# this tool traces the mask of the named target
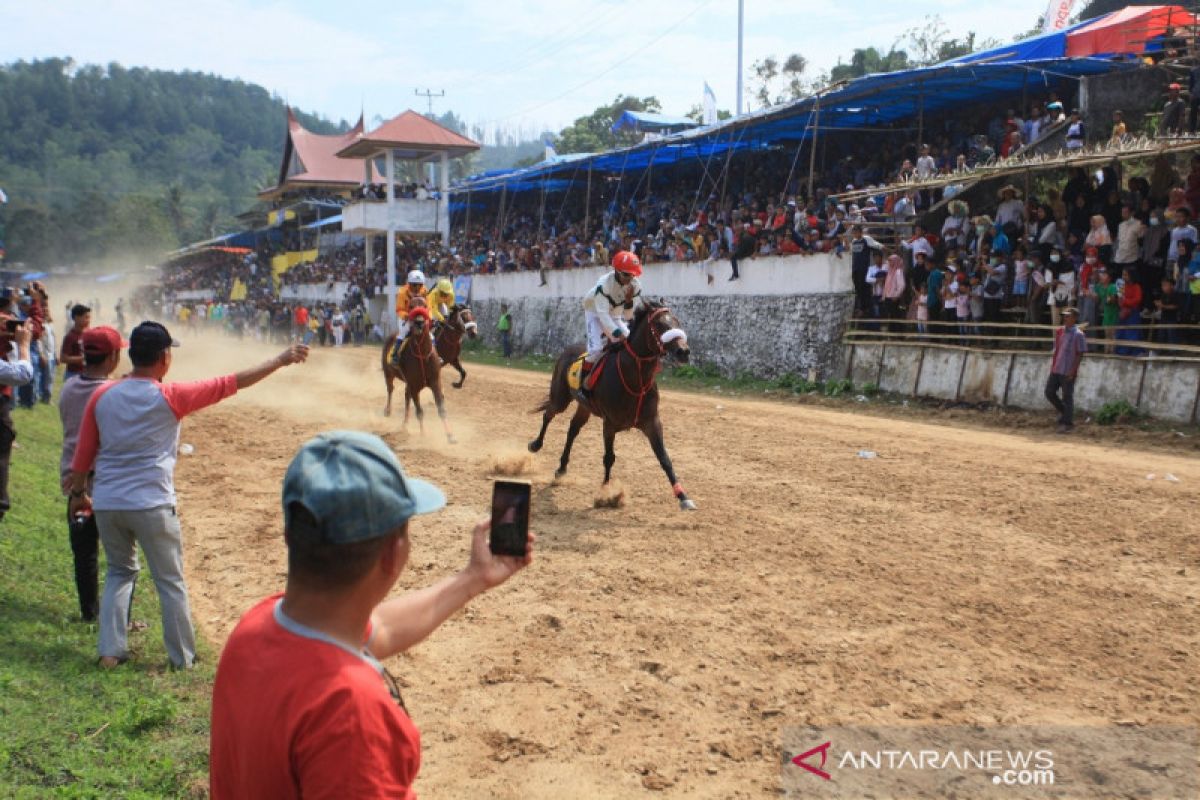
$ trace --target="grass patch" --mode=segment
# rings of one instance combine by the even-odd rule
[[[162,642],[158,602],[148,570],[143,570],[135,593],[134,618],[149,623],[147,630],[130,634],[131,662],[111,672],[96,668],[97,626],[80,622],[66,522],[65,503],[59,492],[58,465],[62,437],[56,406],[38,405],[33,411],[13,410],[19,446],[13,453],[9,492],[14,506],[0,525],[0,698],[0,797],[128,798],[193,797],[206,796],[209,717],[215,654],[201,643],[201,666],[187,672],[169,672]]]
[[[1145,414],[1123,399],[1105,403],[1095,415],[1096,422],[1101,425],[1123,424],[1140,420],[1144,418]]]

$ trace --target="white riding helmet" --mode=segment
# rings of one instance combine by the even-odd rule
[[[418,270],[413,270],[408,273],[407,280],[407,284],[425,284],[425,277],[422,271]]]

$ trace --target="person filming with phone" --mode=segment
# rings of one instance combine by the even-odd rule
[[[306,797],[411,798],[420,763],[420,736],[389,673],[380,662],[415,646],[476,595],[499,585],[531,562],[533,537],[528,531],[528,484],[506,492],[497,484],[492,517],[505,516],[505,497],[522,497],[520,511],[505,522],[505,542],[489,541],[490,520],[474,526],[466,567],[428,587],[386,600],[406,566],[411,552],[412,517],[442,508],[446,499],[437,487],[406,475],[392,450],[377,436],[351,430],[321,434],[303,445],[284,475],[282,497],[287,572],[285,592],[263,600],[244,615],[225,644],[215,679],[211,724],[210,787],[213,799],[251,797],[295,798]]]
[[[9,465],[13,445],[16,435],[11,416],[13,405],[13,387],[29,385],[35,376],[31,356],[32,333],[22,322],[10,314],[0,311],[0,521],[11,507],[8,492]],[[11,309],[11,290],[5,290],[4,303]]]

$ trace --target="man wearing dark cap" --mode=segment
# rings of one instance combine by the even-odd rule
[[[101,387],[93,393],[82,418],[70,475],[71,515],[93,509],[108,565],[100,609],[99,640],[100,666],[113,667],[127,659],[126,624],[132,589],[138,572],[137,545],[144,551],[160,598],[165,646],[172,666],[189,669],[195,658],[194,635],[182,565],[182,542],[173,479],[181,420],[187,415],[214,404],[258,382],[284,366],[305,361],[309,350],[303,345],[293,345],[274,358],[254,368],[234,374],[199,381],[162,384],[172,362],[172,350],[179,345],[159,322],[142,322],[129,336],[129,356],[134,368],[127,378]],[[88,492],[88,475],[94,471],[93,490]]]
[[[1074,308],[1066,308],[1061,312],[1063,325],[1056,333],[1050,374],[1045,387],[1045,396],[1059,413],[1057,433],[1069,433],[1073,428],[1073,417],[1074,407],[1073,398],[1075,382],[1082,357],[1087,351],[1086,337],[1076,324],[1079,312]]]
[[[77,345],[82,355],[81,371],[71,380],[64,382],[59,399],[60,418],[63,426],[63,442],[60,471],[64,486],[69,486],[72,462],[84,413],[92,396],[107,380],[120,364],[121,350],[128,345],[114,328],[102,326],[82,330]],[[74,572],[82,620],[88,622],[96,621],[99,611],[98,576],[98,558],[99,536],[94,516],[90,511],[71,516],[68,509],[69,538],[74,560]],[[91,492],[90,477],[84,491]]]
[[[289,551],[286,591],[262,601],[244,615],[226,643],[217,671],[212,705],[210,787],[213,800],[255,797],[411,798],[420,762],[420,736],[383,661],[416,645],[475,596],[502,583],[531,561],[533,537],[529,537],[525,557],[494,556],[488,545],[489,521],[475,525],[467,567],[429,587],[386,600],[410,557],[410,518],[442,508],[446,499],[436,487],[406,475],[389,447],[375,435],[335,430],[304,443],[285,474],[282,496],[285,542]]]

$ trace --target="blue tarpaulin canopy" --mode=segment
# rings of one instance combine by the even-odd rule
[[[342,222],[342,214],[336,215],[313,221],[302,226],[301,227],[305,229],[309,229],[322,227],[333,224]]]
[[[625,111],[616,119],[611,127],[611,132],[615,133],[623,131],[663,133],[664,132],[673,132],[698,127],[699,123],[689,117],[673,117],[655,113],[631,111]]]
[[[498,175],[481,176],[451,189],[453,193],[500,191],[548,191],[543,184],[566,187],[569,180],[547,181],[548,176],[589,170],[617,174],[686,161],[702,161],[734,151],[761,150],[782,146],[795,147],[813,136],[816,105],[820,104],[820,130],[879,130],[958,107],[986,105],[1021,96],[1024,92],[1043,93],[1053,89],[1064,93],[1070,87],[1069,80],[1137,67],[1135,62],[1091,58],[1044,58],[1011,60],[1006,53],[1027,54],[1058,47],[1055,36],[1070,33],[1069,29],[993,51],[993,61],[953,61],[928,67],[864,76],[813,96],[704,128],[695,128],[634,146],[568,161],[551,161]]]

